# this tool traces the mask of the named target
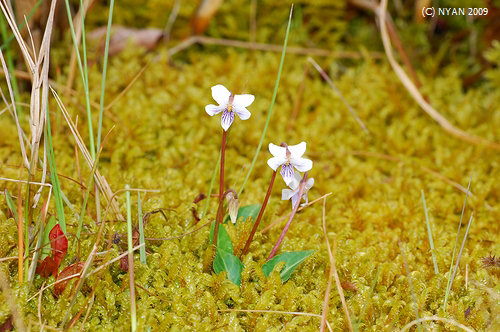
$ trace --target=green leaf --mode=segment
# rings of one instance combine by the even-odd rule
[[[240,286],[241,280],[241,273],[244,266],[238,257],[233,255],[233,253],[222,249],[218,247],[216,251],[216,255],[214,261],[213,267],[216,274],[218,274],[223,271],[227,271],[227,275],[229,279],[236,285]]]
[[[261,208],[261,204],[253,204],[251,205],[243,206],[239,208],[237,217],[237,221],[240,217],[243,218],[245,222],[249,216],[250,218],[251,216],[253,222],[255,221],[259,213]],[[229,220],[229,216],[226,216],[225,220],[224,218],[224,223],[225,223]]]
[[[56,219],[53,215],[44,227],[44,232],[42,246],[43,250],[42,248],[41,260],[42,260],[51,253],[51,249],[49,235],[50,232],[55,225],[56,223]]]
[[[290,277],[290,276],[295,269],[300,264],[310,255],[315,251],[313,250],[305,250],[307,251],[286,252],[276,256],[262,266],[262,271],[266,277],[270,275],[276,265],[281,262],[285,262],[285,267],[281,270],[280,275],[282,282],[286,282]]]
[[[233,252],[233,248],[231,240],[229,235],[225,229],[224,225],[222,224],[220,225],[219,225],[217,241],[217,250],[220,248],[226,251],[231,253]],[[212,242],[213,237],[214,233],[215,223],[214,221],[211,225],[210,232],[210,245]]]
[[[17,223],[18,219],[18,216],[16,206],[14,203],[12,198],[8,190],[6,188],[5,190],[5,197],[8,207],[14,216],[14,217]]]

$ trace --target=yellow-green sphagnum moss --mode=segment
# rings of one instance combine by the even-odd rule
[[[413,290],[420,317],[435,315],[453,320],[479,331],[500,331],[499,268],[483,269],[480,259],[490,253],[500,255],[500,194],[498,151],[471,145],[450,136],[416,105],[385,61],[359,60],[334,81],[371,133],[365,134],[343,104],[316,72],[309,72],[297,117],[289,128],[289,120],[297,100],[307,58],[288,53],[272,120],[264,142],[307,142],[307,157],[314,161],[315,186],[308,192],[310,201],[332,191],[326,202],[326,221],[331,243],[337,238],[336,264],[341,282],[352,285],[344,291],[352,322],[361,331],[394,331],[415,319]],[[192,203],[197,194],[207,192],[219,150],[220,120],[206,116],[204,106],[212,101],[209,88],[218,83],[233,87],[235,93],[251,93],[256,96],[249,121],[238,121],[228,136],[226,156],[226,185],[236,189],[240,186],[261,135],[273,89],[280,54],[220,48],[216,51],[190,48],[173,60],[174,66],[154,61],[123,97],[105,114],[103,133],[115,125],[101,153],[99,168],[115,191],[128,183],[134,188],[160,189],[161,193],[144,195],[142,213],[163,207],[167,219],[155,213],[145,225],[145,238],[163,238],[181,235],[215,218],[217,199],[212,199],[208,215],[196,224],[191,208],[201,211],[204,202]],[[321,226],[321,203],[316,203],[297,214],[279,251],[315,250],[283,285],[277,269],[266,279],[261,269],[286,220],[263,235],[257,231],[248,254],[242,258],[241,288],[228,281],[224,273],[215,276],[206,254],[209,246],[209,227],[177,240],[145,241],[148,253],[147,265],[141,265],[136,251],[135,275],[139,331],[265,331],[317,331],[320,318],[279,314],[231,312],[227,309],[242,309],[302,312],[321,314],[330,263]],[[449,68],[433,79],[424,79],[422,90],[432,105],[461,129],[500,142],[500,86],[484,84],[463,92],[457,72]],[[83,327],[81,318],[74,327],[90,331],[126,330],[130,329],[128,276],[115,262],[99,276],[93,275],[85,281],[71,312],[72,317],[85,307],[93,286],[97,285],[94,302]],[[449,268],[464,196],[450,180],[465,187],[471,173],[472,183],[464,221],[474,210],[474,216],[445,312],[443,306]],[[143,52],[129,49],[110,60],[107,101],[113,100],[152,55],[142,56]],[[57,169],[63,175],[78,179],[74,156],[74,140],[60,115],[51,98]],[[17,178],[20,155],[14,124],[8,116],[0,116],[0,157],[2,176]],[[266,164],[267,152],[263,149],[240,200],[242,205],[261,203],[272,172]],[[59,326],[72,298],[69,286],[57,300],[49,289],[43,292],[41,300],[42,321],[50,326]],[[0,256],[16,256],[16,222],[9,219],[3,195],[0,199]],[[66,208],[68,233],[75,234],[82,194],[79,186],[61,176],[62,189],[77,210]],[[283,183],[278,178],[260,229],[290,212],[290,202],[280,200]],[[339,296],[334,285],[330,297],[328,320],[335,332],[348,329]],[[127,224],[109,218],[104,237],[117,233],[109,257],[115,257],[124,250]],[[86,215],[80,251],[84,258],[91,251],[99,225]],[[422,188],[426,194],[439,274],[435,275],[421,198]],[[251,226],[240,221],[226,226],[234,246],[243,245]],[[26,304],[27,295],[18,297],[27,321],[38,322],[38,297]],[[69,99],[63,101],[74,119],[79,114],[79,129],[86,142],[87,134],[80,108]],[[90,66],[90,96],[99,96],[100,68]],[[455,326],[440,322],[424,322],[426,330],[455,331]],[[17,277],[14,260],[0,263],[9,270],[13,285]],[[0,324],[6,320],[10,311],[0,295]],[[62,266],[69,266],[79,249],[71,245]],[[88,178],[89,168],[79,156],[83,180]],[[403,246],[409,270],[407,274],[399,243]],[[33,289],[40,289],[43,281],[36,276]],[[103,255],[99,255],[94,266],[101,265]],[[120,206],[124,212],[124,197],[119,196]],[[413,291],[409,289],[408,275],[412,279]],[[91,198],[89,211],[96,211]],[[56,211],[52,201],[48,211]],[[464,237],[465,221],[459,239]],[[12,193],[16,187],[7,185]]]

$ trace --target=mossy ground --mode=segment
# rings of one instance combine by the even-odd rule
[[[498,269],[484,269],[480,258],[499,253],[500,175],[497,151],[468,144],[448,134],[416,105],[386,62],[367,58],[355,61],[317,60],[332,73],[336,85],[366,125],[370,133],[364,133],[329,86],[310,68],[297,117],[291,124],[290,118],[297,100],[307,58],[288,53],[266,143],[307,141],[307,157],[313,160],[315,184],[309,194],[310,201],[332,191],[326,202],[326,221],[331,243],[337,238],[337,267],[341,281],[352,283],[357,290],[344,290],[352,321],[362,330],[395,330],[415,319],[414,305],[418,306],[418,317],[435,315],[452,319],[476,330],[500,330],[499,302],[477,282],[498,294],[500,289]],[[173,237],[195,228],[191,207],[201,210],[205,201],[192,203],[197,194],[207,192],[220,147],[220,119],[207,116],[203,107],[212,102],[210,86],[221,83],[237,92],[245,91],[256,95],[248,122],[236,119],[228,136],[226,184],[238,190],[250,164],[264,126],[279,62],[279,54],[236,50],[230,48],[194,46],[170,63],[155,61],[105,116],[104,132],[115,126],[105,143],[99,168],[114,190],[130,187],[161,190],[143,198],[143,212],[165,207],[168,221],[155,214],[145,228],[146,237]],[[266,313],[220,312],[227,309],[297,311],[321,314],[330,263],[321,226],[322,204],[318,202],[297,215],[280,250],[316,250],[283,285],[276,272],[266,279],[260,269],[282,229],[278,226],[263,235],[258,233],[244,262],[241,288],[234,285],[222,275],[215,275],[207,263],[208,227],[183,238],[165,241],[147,241],[147,265],[141,265],[136,254],[135,279],[139,288],[136,289],[139,330],[265,330],[314,331],[319,327],[320,318]],[[421,74],[422,90],[433,106],[462,130],[500,142],[499,86],[492,79],[464,92],[460,83],[460,69],[449,66],[431,80]],[[70,312],[73,317],[84,307],[93,285],[98,287],[84,330],[128,330],[130,326],[128,275],[115,263],[99,277],[89,277]],[[113,100],[147,61],[164,50],[145,55],[142,50],[129,49],[110,60],[106,100]],[[472,182],[463,227],[473,210],[474,217],[445,313],[442,309],[452,252],[465,194],[440,177],[444,177],[465,187],[472,173]],[[74,141],[55,103],[50,103],[58,173],[78,179],[74,155]],[[6,115],[0,116],[0,156],[3,177],[18,178],[20,157],[14,122]],[[262,202],[272,172],[265,163],[270,156],[264,147],[241,198],[242,205]],[[81,187],[62,177],[62,189],[77,210],[66,209],[70,247],[62,266],[70,265],[78,250],[72,244],[82,199]],[[57,300],[50,291],[43,292],[41,311],[43,321],[51,327],[60,324],[71,300],[69,287]],[[0,211],[1,257],[16,256],[17,231],[15,221],[8,216],[3,197]],[[278,178],[261,228],[290,212],[290,202],[280,201],[282,182]],[[38,276],[32,290],[13,286],[28,321],[37,321],[38,300],[26,301],[44,282]],[[346,330],[346,321],[336,288],[331,292],[328,319],[334,331]],[[420,191],[424,189],[431,219],[439,275],[434,273]],[[74,119],[78,114],[80,131],[87,141],[83,97],[63,100]],[[81,248],[84,258],[92,248],[98,227],[87,215]],[[101,65],[90,66],[91,97],[98,102]],[[250,226],[240,222],[227,227],[235,245]],[[110,222],[104,236],[120,233],[125,245],[126,223]],[[455,326],[429,321],[424,326],[432,330],[455,330]],[[16,263],[3,263],[16,286],[17,272]],[[4,301],[0,301],[0,323],[6,319],[10,311]],[[198,225],[214,219],[216,208],[213,198],[208,214]],[[87,178],[90,170],[79,157],[83,180]],[[114,258],[123,250],[115,243],[111,252]],[[125,212],[124,197],[119,196],[120,208]],[[409,272],[405,267],[401,246],[405,251]],[[409,288],[408,272],[414,289]],[[63,75],[56,82],[64,85]]]

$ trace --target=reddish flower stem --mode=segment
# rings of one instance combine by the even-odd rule
[[[306,183],[308,175],[306,171],[303,178],[300,183],[300,186],[298,194],[299,197],[295,205],[287,223],[284,228],[278,240],[272,250],[268,258],[268,261],[274,257],[280,246],[285,236],[298,209]]]
[[[274,171],[270,182],[266,196],[259,212],[259,214],[254,224],[251,232],[243,250],[240,255],[240,258],[247,253],[251,243],[259,224],[262,217],[272,191],[273,184],[276,177],[277,171]]]
[[[216,250],[219,225],[222,221],[223,208],[224,198],[224,171],[225,157],[226,139],[227,131],[223,130],[221,149],[220,173],[219,182],[220,180],[219,197],[219,204],[216,217],[216,221],[214,229],[213,243]]]

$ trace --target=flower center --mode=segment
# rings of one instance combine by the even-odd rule
[[[227,109],[228,112],[232,112],[233,105],[232,104],[228,104]]]

